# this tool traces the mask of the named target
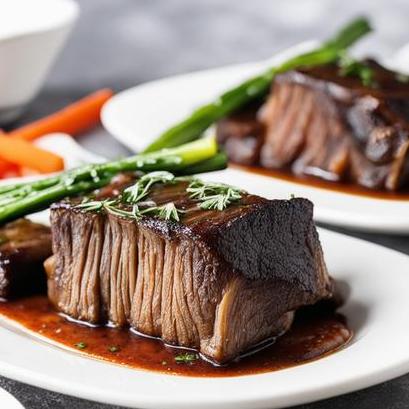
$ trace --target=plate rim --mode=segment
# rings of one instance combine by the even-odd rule
[[[129,137],[125,137],[129,132],[122,127],[111,115],[112,107],[116,105],[118,101],[127,96],[132,95],[135,91],[139,91],[152,86],[160,86],[171,81],[177,81],[182,79],[199,77],[204,74],[216,74],[227,69],[246,69],[260,67],[267,62],[264,60],[259,60],[259,61],[225,65],[220,67],[215,67],[202,70],[196,70],[147,81],[120,91],[112,96],[109,100],[104,103],[100,115],[101,123],[105,130],[113,137],[133,152],[137,152],[138,151],[135,146],[129,143]]]

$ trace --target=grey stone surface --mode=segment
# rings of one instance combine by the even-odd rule
[[[246,1],[224,0],[80,0],[82,15],[67,46],[52,71],[42,92],[30,107],[20,122],[24,123],[53,111],[94,89],[107,86],[120,90],[138,83],[173,74],[231,63],[248,61],[268,57],[277,50],[305,39],[322,37],[353,15],[366,13],[371,15],[378,30],[372,38],[364,41],[357,51],[387,56],[409,40],[409,31],[407,20],[409,13],[409,2],[405,0],[376,1],[372,0],[339,1],[319,0],[256,0]],[[312,404],[299,406],[298,409],[401,409],[409,407],[409,375],[365,390]],[[0,377],[0,386],[8,390],[29,409],[101,409],[114,407],[86,401],[47,391]],[[85,147],[109,158],[126,154],[127,150],[99,128],[79,140]],[[409,254],[409,237],[401,237],[358,233],[341,229],[333,229],[387,246]]]

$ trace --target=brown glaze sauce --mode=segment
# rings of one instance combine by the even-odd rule
[[[298,184],[310,186],[316,188],[325,189],[342,193],[374,198],[378,199],[389,200],[409,201],[409,191],[394,192],[377,190],[371,189],[367,189],[358,185],[350,183],[325,181],[326,180],[315,178],[317,177],[300,176],[292,174],[284,170],[272,170],[256,166],[246,166],[229,163],[229,166],[236,169],[258,174]]]
[[[292,329],[273,344],[258,352],[222,367],[217,367],[201,359],[188,363],[176,363],[175,357],[188,351],[165,346],[161,341],[137,335],[126,329],[118,329],[103,327],[90,327],[69,321],[54,311],[50,305],[46,296],[33,296],[24,299],[0,303],[0,314],[49,339],[74,349],[91,357],[130,367],[168,373],[177,375],[215,377],[237,376],[274,371],[290,367],[323,357],[345,346],[352,337],[352,332],[348,327],[344,317],[327,308],[309,308],[297,313]]]

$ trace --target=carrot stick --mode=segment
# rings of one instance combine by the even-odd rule
[[[20,167],[18,165],[14,164],[7,163],[7,168],[1,173],[0,174],[0,178],[3,179],[9,178],[22,176],[21,173]]]
[[[61,157],[50,152],[39,148],[24,140],[14,139],[7,136],[0,135],[0,159],[17,164],[21,166],[37,170],[41,173],[48,173],[58,171],[64,169],[64,163]]]
[[[19,175],[22,176],[34,176],[39,174],[41,173],[37,171],[30,168],[24,167],[20,167],[19,170]]]
[[[20,167],[17,165],[6,161],[0,160],[0,179],[3,179],[11,177],[15,177],[20,176]]]
[[[13,167],[13,164],[10,163],[6,161],[0,159],[0,175],[2,175],[8,171],[9,169]]]
[[[6,161],[0,159],[0,178],[6,178],[10,171],[12,174],[18,172],[18,168],[16,165]],[[5,133],[1,128],[0,131],[0,135],[4,134]]]
[[[100,112],[103,105],[113,94],[112,90],[108,89],[103,89],[93,93],[55,113],[26,125],[8,133],[10,137],[31,141],[46,134],[57,132],[67,133],[73,136],[85,131],[94,126],[100,121]]]

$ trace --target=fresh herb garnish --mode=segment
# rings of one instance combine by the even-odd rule
[[[374,70],[366,63],[355,59],[345,52],[340,52],[338,61],[339,73],[342,76],[353,76],[358,77],[361,81],[363,85],[376,88],[377,84],[374,78]]]
[[[99,211],[103,209],[115,215],[129,218],[138,219],[145,215],[154,216],[165,220],[180,221],[180,215],[183,211],[176,208],[175,204],[171,202],[158,206],[152,201],[142,201],[148,194],[153,184],[158,183],[166,184],[185,181],[190,181],[186,191],[191,199],[198,200],[202,209],[208,210],[212,209],[222,211],[233,202],[241,199],[243,191],[241,189],[228,185],[220,183],[205,182],[195,178],[176,177],[171,173],[166,171],[150,172],[143,176],[133,185],[125,189],[122,195],[115,199],[107,199],[99,201],[86,199],[80,204],[75,206],[86,211]],[[129,207],[132,203],[132,210],[123,209],[123,204]]]
[[[116,199],[97,201],[85,201],[75,207],[80,208],[86,211],[99,211],[104,209],[110,213],[115,215],[129,218],[138,219],[145,215],[155,216],[165,220],[180,221],[179,215],[182,211],[176,208],[173,201],[157,207],[154,202],[150,201],[141,202],[147,196],[152,186],[157,183],[169,184],[174,182],[175,177],[172,173],[165,171],[158,171],[145,174],[133,185],[125,189],[120,198]],[[121,204],[133,204],[132,210],[126,210],[121,207]],[[146,204],[149,207],[143,208]]]
[[[88,345],[85,342],[81,341],[77,343],[76,342],[75,347],[82,350],[86,348],[87,348]]]
[[[119,207],[121,203],[118,201],[113,201],[105,205],[104,207],[106,211],[114,215],[127,218],[136,219],[140,219],[142,216],[139,210],[139,208],[136,204],[132,206],[131,210],[126,210],[120,207]]]
[[[97,200],[90,201],[86,199],[84,201],[76,206],[74,207],[82,209],[86,211],[99,211],[103,209],[104,207],[104,201],[95,201]]]
[[[200,207],[205,210],[217,210],[222,211],[233,202],[240,200],[244,191],[239,188],[220,183],[205,182],[195,178],[189,185],[186,190],[190,195],[188,196],[192,199],[198,200],[201,202]]]
[[[108,348],[109,352],[114,353],[118,352],[120,351],[120,347],[118,346],[113,345]]]
[[[133,185],[125,189],[123,193],[123,198],[124,202],[134,204],[138,203],[141,199],[147,196],[152,185],[159,183],[167,184],[173,181],[175,177],[172,173],[165,171],[154,171],[156,172],[151,172],[144,175]]]
[[[179,214],[183,212],[182,211],[176,208],[175,204],[172,202],[159,206],[151,207],[140,211],[141,215],[148,214],[154,216],[156,216],[162,219],[167,220],[180,221],[180,219]]]
[[[176,363],[179,364],[191,364],[195,361],[199,359],[199,355],[195,353],[181,353],[183,354],[176,355],[174,358]]]
[[[103,209],[112,214],[123,217],[134,219],[140,219],[142,216],[147,215],[154,216],[166,220],[180,221],[179,215],[183,211],[176,208],[173,202],[170,202],[160,206],[156,206],[156,205],[144,208],[141,208],[135,203],[130,210],[126,210],[119,206],[123,205],[119,199],[116,200],[107,200],[87,202],[77,205],[76,208],[80,208],[86,211],[99,211]]]
[[[396,73],[395,77],[399,82],[404,83],[409,83],[409,75],[402,73],[398,73],[400,72]]]

